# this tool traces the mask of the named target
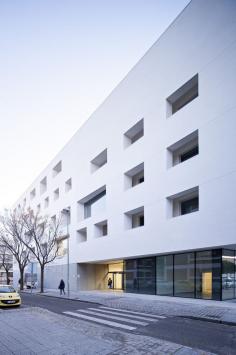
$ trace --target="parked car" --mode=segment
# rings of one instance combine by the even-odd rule
[[[31,284],[31,281],[27,281],[26,284],[26,288],[28,289],[32,289],[30,288],[35,289],[37,288],[37,281],[33,281]]]
[[[18,292],[10,285],[0,285],[0,307],[19,306],[21,305],[21,298]]]
[[[233,278],[232,278],[228,276],[229,277],[223,278],[222,283],[222,285],[224,289],[233,288],[234,286],[234,282]]]

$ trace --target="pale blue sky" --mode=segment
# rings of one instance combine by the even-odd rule
[[[11,205],[36,177],[83,123],[134,65],[189,2],[189,0],[52,0],[0,0],[0,121],[1,125],[0,138],[1,169],[0,180],[0,210]]]

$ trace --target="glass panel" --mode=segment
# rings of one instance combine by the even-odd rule
[[[138,259],[138,281],[139,293],[151,294],[155,294],[155,267],[156,269],[155,257],[151,257],[153,258],[148,258]]]
[[[194,212],[198,211],[198,206],[199,204],[198,197],[196,197],[189,200],[181,202],[181,215],[183,215]]]
[[[197,252],[196,255],[196,298],[211,299],[212,297],[212,252],[211,250],[209,251]]]
[[[169,295],[173,296],[173,255],[168,255],[166,256],[158,256],[156,259],[156,282],[157,294],[160,295]]]
[[[212,299],[217,300],[221,300],[221,262],[222,250],[220,249],[218,250],[212,250]]]
[[[195,147],[188,151],[180,155],[180,161],[183,162],[199,154],[198,150],[198,146]]]
[[[148,294],[155,294],[155,257],[150,258],[146,258],[130,260],[125,261],[125,280],[124,280],[126,292],[143,293]]]
[[[189,297],[193,298],[194,296],[194,253],[187,253],[183,254],[178,254],[174,256],[174,292],[175,296],[185,297]]]
[[[228,250],[224,250],[223,248],[222,261],[222,298],[223,300],[227,299],[231,299],[235,296],[234,292],[235,288],[235,258],[234,251]]]
[[[134,260],[126,260],[124,265],[125,269],[125,274],[124,287],[126,292],[132,292],[137,293],[138,291],[138,272],[137,259],[132,259]]]

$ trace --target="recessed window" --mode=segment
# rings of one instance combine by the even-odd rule
[[[47,197],[48,198],[45,198],[44,202],[44,206],[46,209],[49,205],[49,197]]]
[[[87,240],[87,228],[83,228],[79,230],[77,230],[77,238],[78,242],[86,242]]]
[[[144,134],[144,121],[145,120],[141,119],[124,134],[124,146],[126,147],[134,143],[140,139]]]
[[[126,172],[124,176],[125,178],[125,187],[126,189],[140,184],[144,182],[144,163],[142,163],[138,165]]]
[[[57,255],[59,257],[64,257],[67,253],[67,238],[63,237],[59,239],[57,239],[57,246],[58,250]]]
[[[133,229],[135,228],[144,226],[144,208],[143,206],[130,211],[129,211],[125,213],[125,228],[128,229]]]
[[[184,191],[174,195],[167,198],[168,204],[168,216],[171,217],[175,217],[188,214],[190,213],[197,212],[199,209],[199,189],[198,187],[194,187],[194,188],[187,190]]]
[[[71,190],[72,188],[72,179],[71,178],[69,179],[65,182],[65,191],[67,192]]]
[[[40,192],[41,196],[45,191],[46,193],[47,187],[47,177],[44,177],[40,182]]]
[[[199,154],[198,132],[198,130],[197,130],[172,145],[167,148],[167,160],[168,158],[167,166],[170,167],[174,166],[194,157],[195,156]]]
[[[66,207],[68,208],[64,208],[61,212],[61,226],[64,227],[65,227],[71,223],[71,211],[70,207]]]
[[[41,205],[39,203],[37,206],[37,213],[40,213],[41,207]]]
[[[97,170],[103,166],[107,163],[107,149],[106,149],[99,154],[90,162],[91,166],[91,172],[93,172]]]
[[[107,220],[100,222],[95,224],[95,237],[100,237],[107,236],[108,232],[108,229]]]
[[[54,200],[58,200],[59,198],[59,188],[57,188],[54,192]]]
[[[62,170],[62,162],[60,162],[62,161],[58,162],[54,168],[53,167],[52,173],[53,177],[57,176]]]
[[[36,189],[34,188],[30,193],[30,199],[33,200],[35,198],[36,194]]]
[[[79,201],[78,202],[78,206],[79,220],[85,219],[90,217],[99,215],[104,213],[105,212],[106,200],[106,186],[102,186],[102,187],[93,192],[85,197]]]
[[[167,117],[171,116],[172,115],[181,109],[192,101],[197,97],[198,97],[198,74],[197,74],[167,98]]]

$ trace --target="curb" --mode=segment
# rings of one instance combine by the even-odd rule
[[[55,298],[63,300],[63,299],[73,301],[77,301],[85,303],[90,303],[99,305],[103,305],[99,303],[98,302],[90,301],[81,300],[77,298],[60,297],[60,296],[55,295],[51,295],[44,293],[36,292],[38,293],[32,293],[32,294],[29,292],[25,291],[21,291],[21,293],[32,295],[36,295],[40,296],[47,297]]]
[[[208,317],[202,317],[192,316],[188,316],[184,315],[186,316],[177,316],[177,317],[190,319],[194,320],[198,320],[212,323],[221,324],[225,325],[234,326],[236,327],[236,322],[226,321],[219,319],[212,318]]]

